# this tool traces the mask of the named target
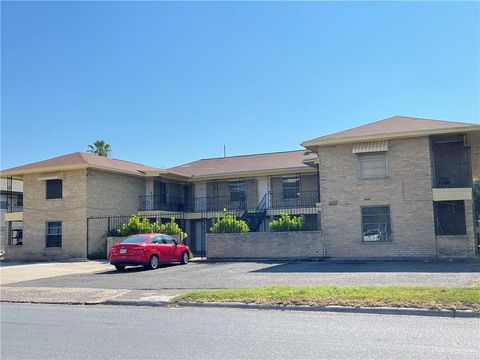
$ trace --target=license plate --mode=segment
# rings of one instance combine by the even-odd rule
[[[121,254],[125,254],[127,251],[127,249],[123,248],[125,249],[120,249],[119,253]]]

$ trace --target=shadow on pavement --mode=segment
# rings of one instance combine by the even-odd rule
[[[348,261],[294,262],[288,262],[251,271],[251,273],[364,273],[390,273],[394,272],[417,273],[480,273],[480,263],[479,259],[470,259],[468,260],[456,260],[452,261],[444,260],[416,261],[382,261],[374,260]]]
[[[175,264],[160,264],[158,268],[156,270],[152,270],[144,267],[145,266],[136,266],[126,267],[124,270],[120,271],[116,270],[113,266],[111,270],[102,271],[100,272],[96,272],[95,275],[116,275],[132,273],[147,272],[154,272],[160,270],[164,268],[168,268],[174,266],[179,266]]]

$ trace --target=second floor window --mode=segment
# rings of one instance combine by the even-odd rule
[[[62,198],[62,180],[54,179],[56,180],[46,180],[46,199],[58,199]]]
[[[283,196],[284,199],[295,199],[299,198],[300,194],[300,180],[298,176],[294,177],[286,178],[282,178]]]
[[[245,185],[244,181],[233,181],[231,182],[230,183],[230,201],[241,201],[245,200]]]
[[[387,164],[387,158],[386,153],[377,153],[373,154],[357,154],[358,172],[358,177],[361,179],[380,179],[388,177]]]

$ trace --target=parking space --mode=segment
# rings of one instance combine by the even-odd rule
[[[55,287],[146,290],[245,287],[255,287],[269,285],[317,285],[326,284],[343,286],[348,285],[426,285],[452,287],[480,284],[479,260],[435,261],[339,261],[327,260],[325,261],[259,262],[216,262],[194,261],[185,266],[177,265],[164,265],[156,270],[145,270],[141,268],[128,268],[122,272],[118,272],[111,266],[104,264],[104,268],[90,272],[86,272],[11,283],[9,286],[36,287]]]

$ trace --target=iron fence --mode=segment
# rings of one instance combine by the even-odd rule
[[[309,207],[315,206],[319,199],[319,195],[318,191],[301,191],[297,193],[288,193],[282,192],[274,193],[270,192],[265,195],[259,203],[257,193],[246,193],[244,197],[216,196],[203,197],[192,199],[188,199],[180,197],[150,195],[140,196],[140,205],[139,209],[143,211],[162,210],[167,211],[190,212],[215,211],[221,211],[224,209],[230,210],[265,209],[288,208]]]

